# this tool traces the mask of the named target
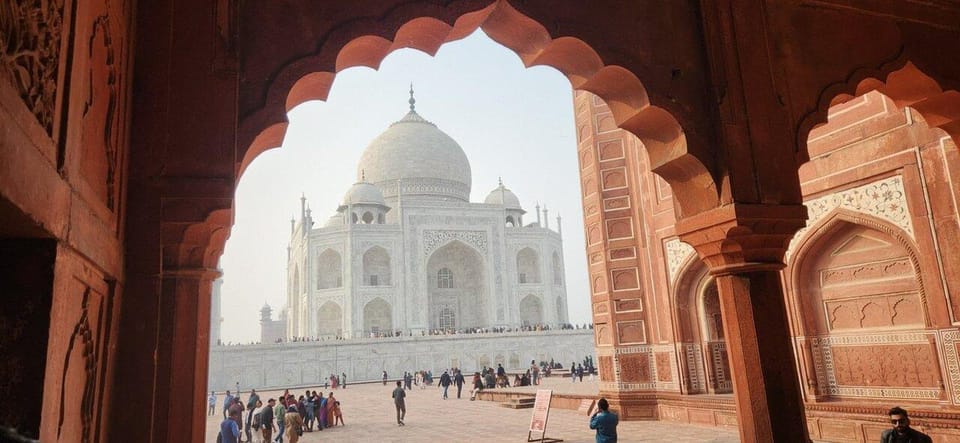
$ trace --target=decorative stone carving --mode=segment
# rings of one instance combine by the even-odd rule
[[[943,355],[945,368],[946,368],[951,387],[952,396],[951,397],[953,404],[960,405],[960,330],[954,329],[940,331],[940,338],[943,345],[944,353]]]
[[[622,344],[639,344],[646,343],[646,338],[644,326],[644,322],[640,319],[635,321],[626,321],[618,322],[617,325],[619,341]]]
[[[811,342],[818,385],[829,395],[849,397],[899,398],[919,400],[940,400],[944,393],[934,337],[925,332],[898,332],[900,333],[848,335],[813,338]]]
[[[662,382],[669,382],[673,381],[672,365],[673,353],[671,352],[657,352],[655,355],[656,370],[657,376],[657,381]]]
[[[599,147],[600,157],[601,161],[623,158],[624,154],[622,139],[618,139],[612,141],[600,143]]]
[[[627,312],[642,311],[642,300],[639,298],[632,298],[630,299],[625,299],[615,300],[615,308],[616,312]]]
[[[603,190],[621,189],[627,186],[626,179],[626,169],[621,167],[609,170],[601,171],[602,179]]]
[[[96,196],[112,211],[116,211],[116,201],[119,197],[119,174],[120,158],[119,154],[121,121],[120,111],[121,99],[119,95],[120,74],[117,65],[116,46],[123,42],[117,42],[112,30],[110,16],[104,13],[93,21],[90,35],[86,40],[89,46],[85,55],[86,73],[79,88],[83,104],[81,120],[82,131],[79,146],[73,149],[80,149],[83,153],[81,165],[84,179],[88,182]]]
[[[608,240],[625,239],[634,237],[633,228],[633,220],[629,217],[607,220],[606,219],[606,224],[608,236]]]
[[[428,256],[435,250],[442,246],[450,240],[459,240],[474,247],[484,255],[487,251],[487,233],[484,231],[465,231],[443,230],[425,230],[423,233],[423,255]]]
[[[613,287],[614,291],[637,289],[639,288],[639,280],[637,268],[629,268],[625,269],[619,269],[611,271],[612,277]]]
[[[694,253],[694,248],[690,245],[679,240],[679,238],[674,238],[664,242],[664,254],[666,261],[669,280],[672,281],[683,262],[690,254]]]
[[[618,358],[620,369],[619,373],[620,375],[619,380],[624,383],[648,383],[652,381],[650,363],[650,355],[645,353],[620,355]]]
[[[883,179],[861,186],[849,189],[804,202],[808,209],[808,219],[805,227],[799,230],[793,238],[787,251],[787,256],[791,255],[798,241],[805,236],[809,228],[831,211],[837,208],[841,208],[874,216],[883,219],[904,230],[910,237],[915,239],[915,235],[910,214],[908,209],[902,177],[898,175]]]
[[[21,98],[49,135],[53,135],[53,124],[56,117],[56,105],[64,4],[64,0],[29,0],[0,3],[0,51],[0,77],[14,86]]]

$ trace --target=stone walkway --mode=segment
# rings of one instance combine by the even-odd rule
[[[456,399],[456,390],[452,389],[452,399],[442,400],[437,386],[422,390],[415,386],[413,391],[408,391],[407,402],[406,427],[396,426],[394,408],[390,397],[394,384],[375,384],[348,385],[347,390],[339,389],[333,394],[340,401],[346,426],[304,434],[300,441],[306,443],[326,441],[387,443],[394,442],[525,442],[532,409],[515,410],[502,407],[492,401],[470,401],[465,388],[462,399]],[[619,442],[671,442],[675,443],[700,442],[730,443],[739,441],[737,434],[728,430],[671,423],[630,421],[620,423],[618,430]],[[588,426],[588,418],[571,410],[551,409],[546,436],[572,443],[589,443],[594,441],[594,435]],[[559,392],[596,390],[595,383],[570,384],[569,379],[547,379],[541,388],[552,388]],[[222,416],[218,414],[207,419],[207,443],[215,443],[218,426]],[[262,398],[276,397],[280,392],[271,391],[260,394]],[[297,389],[295,395],[300,396],[305,389]],[[242,397],[245,402],[249,393],[245,391]],[[224,397],[220,393],[218,403]]]

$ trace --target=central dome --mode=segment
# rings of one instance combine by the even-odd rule
[[[394,123],[370,143],[362,154],[357,171],[358,177],[365,176],[367,181],[378,186],[386,198],[397,197],[397,182],[400,181],[404,198],[410,196],[436,198],[446,200],[468,201],[471,187],[471,169],[466,155],[458,143],[432,123],[426,120],[416,113],[411,96],[411,110],[400,120]]]

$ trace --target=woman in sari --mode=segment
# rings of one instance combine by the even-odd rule
[[[317,412],[318,423],[318,427],[321,431],[324,428],[328,427],[327,417],[328,407],[328,403],[326,397],[325,399],[321,392],[317,400],[319,405]]]
[[[330,427],[335,426],[335,411],[336,399],[333,392],[331,391],[327,399],[327,422]]]

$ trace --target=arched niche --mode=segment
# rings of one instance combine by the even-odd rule
[[[392,309],[389,303],[380,298],[376,298],[364,305],[363,312],[363,330],[365,334],[372,334],[389,333],[393,331],[392,320]]]
[[[325,289],[338,288],[342,287],[342,262],[341,255],[336,251],[332,249],[326,249],[317,257],[317,289]]]
[[[793,293],[800,311],[804,335],[818,336],[842,333],[912,328],[923,329],[928,323],[927,308],[919,266],[912,246],[902,230],[868,216],[840,210],[809,230],[798,249],[793,267]]]
[[[681,267],[675,284],[672,289],[675,309],[673,315],[683,350],[686,357],[682,363],[685,367],[683,372],[685,391],[690,394],[719,393],[732,393],[732,380],[723,328],[718,292],[715,279],[709,275],[707,266],[693,253]]]
[[[375,218],[372,212],[368,211],[367,211],[363,213],[362,220],[364,224],[371,224],[374,222]]]
[[[435,329],[451,328],[449,320],[452,312],[454,328],[489,327],[486,299],[489,290],[487,283],[484,259],[475,249],[455,239],[433,252],[427,261],[428,293],[430,328]],[[444,275],[450,275],[449,285],[442,280]]]
[[[539,297],[533,294],[529,294],[522,299],[519,305],[521,322],[522,326],[535,326],[543,323],[543,305]]]
[[[338,304],[332,301],[328,301],[321,306],[317,312],[317,335],[320,337],[335,337],[342,336],[342,309]]]
[[[374,246],[367,250],[363,255],[362,261],[363,263],[363,286],[387,286],[391,285],[392,272],[391,267],[390,256],[385,248],[378,246]]]
[[[540,261],[538,253],[531,248],[527,247],[520,250],[517,254],[517,273],[518,283],[541,283],[540,268]]]
[[[505,225],[508,227],[515,227],[517,224],[513,216],[511,215],[507,215]]]
[[[930,325],[922,276],[914,246],[905,231],[871,216],[839,208],[809,228],[806,236],[800,239],[791,269],[792,290],[789,294],[799,313],[798,333],[809,338],[809,347],[804,347],[806,373],[810,374],[807,384],[818,399],[886,398],[893,402],[904,400],[904,390],[915,392],[917,401],[942,397],[944,385],[938,362],[942,360],[938,346],[914,332],[922,332]]]

